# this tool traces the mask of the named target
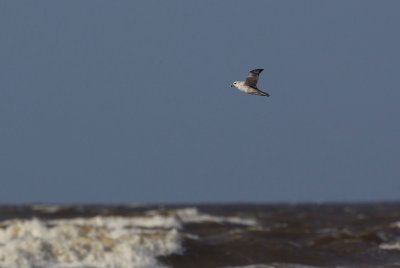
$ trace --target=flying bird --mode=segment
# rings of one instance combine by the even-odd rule
[[[239,90],[248,94],[256,95],[261,96],[265,96],[269,97],[270,95],[269,93],[265,92],[262,91],[257,88],[257,84],[259,76],[259,74],[265,69],[254,69],[249,72],[247,77],[245,81],[236,81],[230,86],[236,88]]]

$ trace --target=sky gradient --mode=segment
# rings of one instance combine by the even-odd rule
[[[0,203],[50,202],[55,203],[260,202],[361,201],[399,200],[400,194],[400,68],[399,1],[295,1],[112,1],[0,1]],[[248,70],[264,67],[258,87],[270,93],[270,98],[247,95],[229,87],[234,80],[245,80]]]

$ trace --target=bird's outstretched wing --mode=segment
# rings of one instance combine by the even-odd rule
[[[259,74],[265,69],[254,69],[249,72],[245,82],[245,85],[255,88],[257,88],[256,85],[257,85]]]

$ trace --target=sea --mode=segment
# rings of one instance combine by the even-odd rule
[[[119,205],[62,205],[46,204],[24,205],[0,205],[0,268],[153,268],[164,267],[191,268],[264,268],[371,267],[400,267],[400,202],[389,203],[325,204],[208,204],[150,205],[127,204]]]

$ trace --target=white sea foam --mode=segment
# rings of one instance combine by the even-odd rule
[[[248,226],[254,226],[258,223],[257,222],[256,220],[251,218],[229,217],[214,216],[206,214],[202,214],[198,213],[197,209],[193,208],[188,208],[184,209],[180,209],[176,211],[177,216],[184,222],[187,223],[206,222],[227,223]]]
[[[391,224],[391,227],[394,228],[399,228],[400,230],[400,220],[399,222],[395,222]]]
[[[384,243],[379,246],[380,249],[387,250],[396,250],[400,251],[400,241],[392,243]]]
[[[60,210],[61,208],[61,206],[55,205],[47,205],[37,204],[32,206],[32,210],[37,211],[39,211],[49,213],[54,213]]]
[[[0,268],[37,268],[52,267],[59,268],[64,267],[118,268],[136,267],[140,268],[151,267],[163,267],[157,261],[157,257],[177,253],[182,253],[181,241],[182,235],[179,231],[185,223],[202,222],[208,222],[229,223],[245,225],[256,225],[255,221],[251,219],[244,219],[237,217],[218,217],[199,213],[196,209],[188,208],[168,211],[168,213],[157,211],[150,212],[142,216],[128,217],[102,216],[87,218],[83,218],[48,220],[41,220],[37,219],[25,220],[17,219],[0,222]],[[190,238],[189,234],[184,236]]]
[[[115,217],[97,217],[89,219],[47,221],[33,220],[24,221],[18,220],[8,221],[6,226],[0,230],[0,259],[1,267],[83,267],[158,267],[155,257],[173,253],[177,253],[181,250],[178,232],[174,229],[161,230],[157,229],[143,229],[136,227],[134,219],[126,219]]]
[[[384,243],[380,244],[379,247],[380,249],[385,250],[389,250],[393,251],[395,250],[400,251],[400,241],[394,241],[396,242]],[[390,227],[395,228],[396,228],[400,229],[400,220],[399,222],[395,222],[390,225]]]

